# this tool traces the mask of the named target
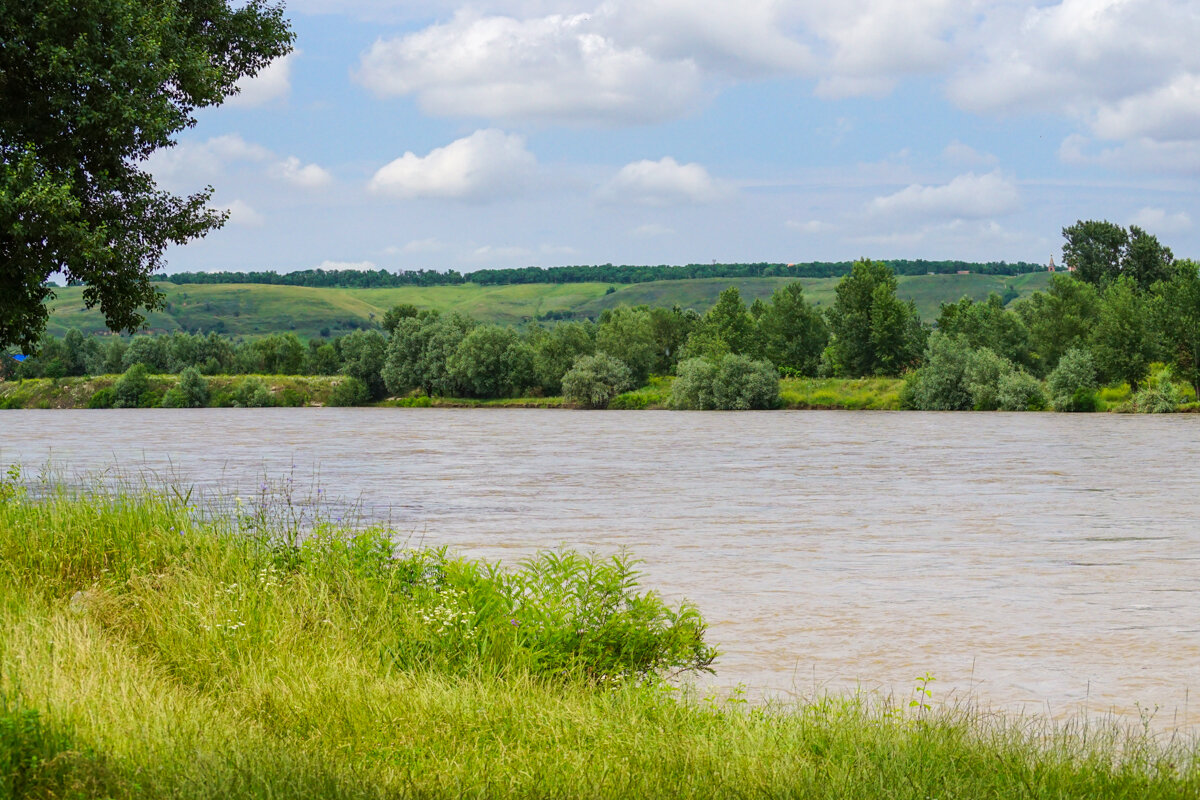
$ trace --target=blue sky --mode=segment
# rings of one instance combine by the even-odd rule
[[[169,271],[338,267],[459,269],[561,264],[843,260],[861,257],[1038,261],[1061,251],[1061,228],[1083,217],[1145,226],[1180,256],[1200,257],[1200,4],[1178,0],[1069,0],[1060,4],[993,0],[485,0],[467,4],[445,0],[292,0],[286,9],[297,33],[296,52],[249,81],[230,103],[199,113],[199,123],[149,164],[164,187],[180,192],[215,186],[214,204],[231,210],[226,228],[168,254]]]

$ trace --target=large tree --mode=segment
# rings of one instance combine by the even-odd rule
[[[914,304],[901,302],[896,295],[897,282],[894,273],[886,264],[865,259],[855,263],[850,273],[841,280],[836,289],[836,299],[828,314],[831,337],[825,356],[834,375],[851,377],[899,374],[917,362],[924,348],[926,335]]]
[[[225,215],[207,207],[212,187],[183,198],[162,190],[142,167],[152,152],[173,145],[175,134],[195,124],[194,110],[218,104],[237,90],[235,84],[290,50],[293,36],[280,6],[259,0],[42,0],[0,4],[0,346],[35,347],[47,320],[46,302],[54,295],[47,282],[55,272],[84,285],[84,303],[100,307],[111,330],[134,330],[145,320],[142,311],[156,308],[162,300],[148,279],[160,266],[165,247],[186,242],[222,225]]]

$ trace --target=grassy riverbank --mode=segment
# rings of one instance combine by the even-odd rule
[[[1197,746],[1099,726],[1059,730],[1036,721],[846,698],[801,705],[750,708],[740,701],[701,699],[645,679],[649,672],[708,661],[702,623],[692,609],[668,607],[639,591],[622,564],[548,555],[512,573],[426,551],[397,553],[379,531],[353,535],[328,527],[297,545],[286,514],[250,503],[234,518],[205,521],[178,500],[154,496],[96,497],[53,490],[33,500],[12,480],[0,482],[0,796],[19,798],[733,797],[880,798],[1184,798],[1200,790]]]

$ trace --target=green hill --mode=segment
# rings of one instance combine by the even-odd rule
[[[649,304],[706,310],[726,286],[737,286],[747,302],[768,297],[791,278],[711,278],[618,285],[591,283],[480,286],[475,284],[369,289],[343,288],[316,288],[258,284],[157,284],[166,297],[167,307],[148,316],[147,327],[151,332],[212,331],[245,336],[291,331],[303,337],[333,334],[360,327],[371,327],[391,307],[401,302],[444,311],[459,311],[485,321],[516,325],[550,315],[576,317],[596,316],[605,309],[623,305]],[[901,276],[898,280],[900,297],[914,300],[923,318],[935,319],[940,304],[967,296],[982,300],[991,292],[1003,293],[1009,285],[1023,297],[1047,285],[1048,273],[1033,273],[1018,276],[968,275]],[[81,287],[57,288],[47,332],[60,336],[73,327],[86,332],[106,331],[101,313],[83,308]],[[811,299],[824,307],[832,303],[838,278],[801,279]]]

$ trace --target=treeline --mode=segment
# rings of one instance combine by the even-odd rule
[[[858,261],[839,283],[831,307],[819,311],[805,296],[801,282],[787,283],[768,300],[746,304],[735,287],[727,288],[709,311],[642,306],[606,310],[597,321],[568,322],[524,329],[479,323],[464,315],[397,306],[384,315],[381,330],[360,330],[341,337],[303,342],[290,333],[238,343],[216,334],[88,338],[73,330],[62,339],[47,338],[40,356],[16,367],[16,377],[100,374],[140,367],[151,372],[242,373],[344,375],[348,380],[344,398],[358,403],[398,395],[488,398],[562,395],[579,406],[606,407],[623,392],[644,385],[651,375],[676,375],[670,403],[679,408],[762,408],[778,402],[778,376],[907,376],[902,400],[907,407],[925,409],[1092,410],[1102,385],[1129,384],[1136,404],[1166,411],[1188,398],[1176,380],[1200,390],[1200,273],[1195,262],[1181,260],[1143,231],[1089,221],[1064,229],[1071,274],[1054,274],[1047,290],[1007,306],[999,295],[943,305],[934,327],[923,325],[913,303],[898,300],[895,270],[880,262]],[[1168,364],[1168,372],[1150,374],[1155,362]]]
[[[652,266],[610,265],[486,269],[465,274],[454,271],[419,270],[392,272],[385,270],[304,270],[292,272],[256,271],[187,272],[158,276],[159,280],[182,284],[269,284],[310,287],[385,288],[413,286],[455,285],[469,283],[480,285],[551,284],[594,282],[627,284],[666,280],[710,278],[754,278],[758,277],[823,278],[844,276],[850,272],[853,262],[810,262],[791,264],[784,263],[659,265]],[[895,260],[888,263],[896,275],[952,274],[963,271],[992,275],[1015,275],[1043,270],[1045,266],[1024,262],[997,262],[979,263],[958,261]]]

